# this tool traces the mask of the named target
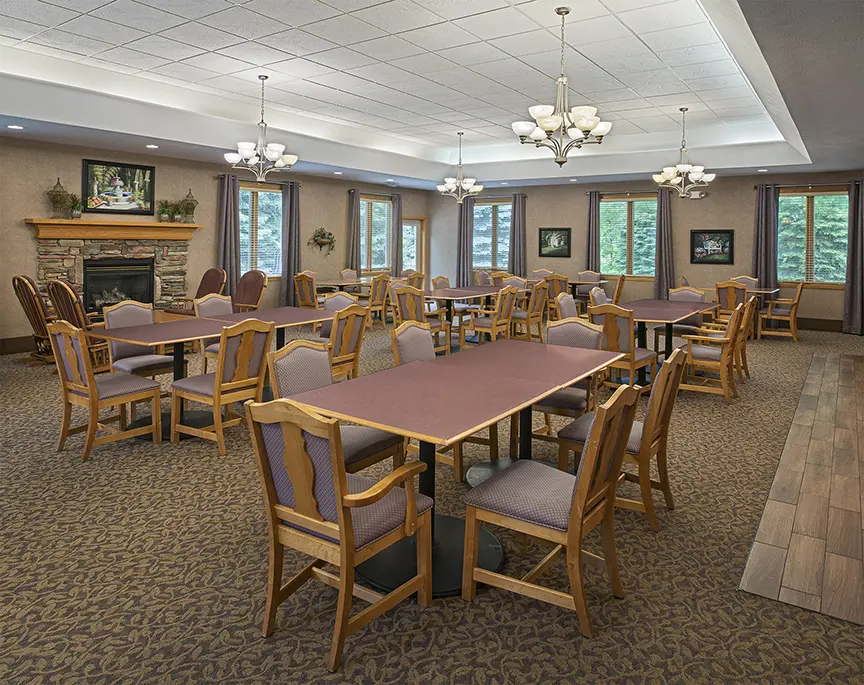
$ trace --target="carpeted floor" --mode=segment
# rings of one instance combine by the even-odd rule
[[[587,600],[598,636],[584,640],[572,612],[483,586],[472,604],[457,598],[438,600],[425,610],[410,599],[348,639],[342,671],[331,675],[325,670],[337,592],[323,585],[308,585],[281,609],[276,633],[266,641],[259,635],[267,561],[266,524],[249,440],[243,427],[229,430],[227,457],[220,457],[214,444],[194,439],[158,447],[134,439],[96,448],[88,464],[80,462],[81,436],[72,436],[64,453],[54,452],[59,422],[59,382],[49,368],[30,368],[9,357],[0,358],[0,546],[0,683],[326,683],[423,684],[588,683],[864,683],[864,631],[860,626],[739,591],[738,585],[814,349],[864,355],[864,338],[806,331],[799,344],[784,340],[750,343],[752,378],[741,390],[741,397],[728,406],[720,397],[682,392],[673,419],[669,455],[676,510],[660,509],[661,532],[652,534],[640,513],[623,511],[616,513],[618,550],[626,598],[615,600],[602,573],[587,566]],[[438,468],[437,505],[443,513],[463,515],[466,486],[456,486],[449,467]],[[523,573],[546,552],[536,543],[523,554],[513,535],[496,529],[507,550],[506,573]],[[362,367],[366,374],[392,364],[387,338],[378,330],[366,342]],[[543,577],[546,582],[565,590],[566,574],[562,564]],[[535,442],[535,457],[553,459],[553,446]],[[467,446],[468,463],[484,454],[479,446]],[[287,569],[297,568],[302,558],[291,554]]]

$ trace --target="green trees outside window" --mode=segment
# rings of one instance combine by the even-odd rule
[[[503,203],[476,203],[474,208],[473,225],[473,258],[472,265],[474,269],[506,270],[508,268],[512,206],[510,202]]]
[[[282,199],[280,191],[259,189],[253,186],[245,187],[241,185],[239,210],[240,230],[240,261],[241,273],[253,269],[263,270],[268,276],[281,276],[282,232]]]
[[[656,240],[656,221],[657,203],[656,199],[625,199],[602,201],[600,205],[600,269],[603,274],[622,274],[642,276],[654,276]]]
[[[391,201],[367,198],[361,198],[360,213],[361,239],[361,270],[368,271],[389,269],[391,224],[392,218],[392,206]]]
[[[845,282],[848,233],[848,194],[785,194],[780,196],[778,218],[778,280],[783,281],[797,281],[838,283]]]

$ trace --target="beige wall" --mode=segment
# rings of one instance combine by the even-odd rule
[[[50,216],[51,208],[45,193],[59,178],[68,192],[80,193],[82,158],[101,159],[156,166],[156,199],[181,199],[191,188],[199,203],[194,218],[205,227],[196,230],[189,248],[188,289],[194,291],[203,272],[216,262],[217,175],[226,171],[225,164],[206,164],[143,154],[131,154],[0,137],[0,300],[0,339],[30,335],[30,329],[11,288],[11,276],[15,273],[36,274],[36,242],[31,228],[24,223],[23,218]],[[346,259],[347,190],[357,184],[332,179],[291,175],[301,182],[301,215],[302,267],[319,272],[319,278],[337,277]],[[404,215],[426,217],[428,192],[402,188]],[[336,235],[336,250],[329,256],[305,244],[315,229],[322,226]],[[276,305],[278,298],[280,281],[272,280],[265,297],[265,305]],[[360,184],[361,190],[390,194],[392,189],[382,186]],[[109,220],[123,217],[88,215]],[[148,220],[152,217],[133,217]]]
[[[754,183],[823,183],[846,182],[859,176],[861,172],[835,172],[820,174],[760,174],[751,176],[719,177],[711,185],[708,195],[702,200],[683,200],[673,196],[672,202],[674,275],[677,281],[683,274],[695,286],[710,287],[718,281],[751,272],[754,202]],[[527,270],[545,268],[571,276],[586,268],[587,212],[588,204],[587,191],[619,192],[652,190],[653,182],[647,180],[625,183],[583,184],[495,188],[484,191],[483,195],[506,196],[519,192],[527,194]],[[455,280],[457,205],[452,198],[436,196],[429,200],[432,247],[430,275],[446,274]],[[734,265],[693,265],[689,263],[689,237],[691,229],[734,229]],[[807,289],[802,298],[801,317],[840,320],[843,314],[843,290]],[[538,256],[538,227],[572,227],[571,259],[543,258]],[[652,281],[627,281],[625,299],[651,296],[653,289]],[[788,297],[793,293],[784,289],[780,296]]]

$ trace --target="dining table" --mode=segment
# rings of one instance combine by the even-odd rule
[[[370,286],[374,277],[370,276],[361,276],[361,277],[342,279],[344,278],[335,279],[321,280],[316,282],[317,287],[318,286],[336,287],[338,291],[343,291],[347,288],[351,287]]]
[[[357,425],[373,427],[419,442],[419,457],[428,467],[419,476],[419,491],[435,500],[436,448],[450,446],[519,412],[519,458],[531,459],[532,406],[549,395],[611,364],[624,355],[598,350],[585,350],[503,339],[430,361],[418,361],[295,395],[290,398],[321,414]],[[461,592],[465,520],[436,512],[433,518],[433,597],[456,595]],[[357,567],[358,576],[377,589],[388,592],[400,586],[416,574],[416,546],[412,536],[393,545]],[[503,547],[488,529],[480,528],[479,567],[497,572],[503,564]]]

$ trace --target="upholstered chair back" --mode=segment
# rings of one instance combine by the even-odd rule
[[[15,275],[12,279],[13,289],[37,339],[45,340],[48,336],[47,327],[47,309],[44,300],[35,283],[28,275]]]
[[[690,286],[689,281],[686,277],[682,276],[680,279],[680,287],[688,287]]]
[[[299,307],[317,309],[318,307],[316,286],[315,283],[315,276],[305,272],[294,275],[294,285],[297,304]]]
[[[432,279],[432,285],[433,289],[445,289],[450,288],[450,281],[448,277],[444,276],[439,276]]]
[[[517,289],[511,286],[505,286],[500,290],[495,303],[495,318],[498,323],[511,320],[517,296]]]
[[[560,293],[556,299],[559,314],[561,319],[576,318],[578,317],[578,308],[576,302],[569,293]]]
[[[357,305],[351,305],[338,311],[334,317],[330,338],[330,342],[332,359],[335,363],[338,358],[348,355],[358,355],[363,338],[368,310]]]
[[[724,281],[716,283],[716,296],[721,312],[729,312],[735,309],[739,304],[743,304],[746,299],[747,287],[743,284],[733,281]]]
[[[369,306],[378,306],[382,305],[387,295],[388,288],[390,283],[390,276],[385,274],[381,274],[373,278],[370,291]]]
[[[596,282],[601,280],[599,272],[589,271],[581,271],[577,273],[577,280],[580,281]],[[577,286],[577,294],[583,297],[587,297],[594,286],[589,284]]]
[[[503,287],[504,284],[504,280],[508,278],[513,275],[505,271],[493,271],[490,275],[492,285],[499,287]]]
[[[250,270],[242,275],[239,280],[237,290],[233,297],[234,307],[235,311],[245,311],[249,309],[256,309],[259,305],[267,286],[267,276],[263,271],[257,270]]]
[[[54,307],[57,320],[66,321],[75,327],[87,330],[88,322],[81,300],[69,283],[59,280],[50,280],[47,284],[48,295]]]
[[[589,307],[588,311],[591,323],[602,326],[603,330],[603,336],[602,349],[626,353],[632,353],[635,348],[634,324],[632,311],[612,304],[601,305]]]
[[[477,285],[484,286],[488,286],[492,285],[492,281],[489,272],[480,270],[476,272]]]
[[[350,280],[357,279],[358,277],[357,271],[349,268],[340,270],[340,275],[343,280]]]
[[[417,361],[434,361],[436,357],[434,347],[434,341],[429,324],[412,321],[406,321],[391,332],[391,342],[395,360],[397,365],[405,364]]]
[[[272,323],[265,323],[255,319],[249,319],[233,326],[223,327],[220,339],[217,376],[223,385],[223,390],[234,390],[243,387],[256,385],[263,377],[266,365],[266,354],[269,350],[274,329]],[[225,384],[233,387],[225,388]]]
[[[669,301],[703,303],[706,299],[703,291],[697,289],[686,287],[683,287],[669,290]],[[697,327],[702,324],[702,314],[698,313],[680,322],[679,325],[693,326]]]
[[[547,330],[547,344],[577,348],[597,350],[601,349],[603,334],[603,326],[596,325],[579,318],[568,318],[549,323]]]
[[[553,271],[546,269],[536,269],[538,270],[533,270],[532,275],[533,278],[538,280],[543,279],[548,276],[553,274]]]
[[[568,291],[568,278],[563,275],[554,273],[544,278],[548,286],[548,296],[551,301],[555,301],[558,295]]]
[[[275,398],[283,398],[330,385],[332,381],[329,350],[326,343],[299,339],[292,341],[277,351],[268,353],[268,365]]]
[[[416,272],[411,272],[407,277],[407,281],[409,286],[422,290],[423,288],[425,278],[425,274]]]
[[[609,300],[605,292],[602,288],[596,286],[591,289],[589,293],[589,301],[592,306],[597,306],[607,304]]]
[[[734,282],[739,283],[743,285],[748,288],[756,288],[758,285],[758,280],[757,278],[741,275],[743,276],[737,276],[731,279]]]
[[[65,391],[71,391],[88,394],[90,387],[95,385],[90,359],[87,347],[86,335],[82,329],[73,326],[65,321],[48,324],[47,328],[62,385]]]
[[[424,295],[422,290],[409,286],[399,286],[393,288],[393,295],[396,308],[396,314],[397,322],[401,323],[405,321],[416,321],[425,322],[424,299]]]
[[[519,290],[524,291],[527,287],[527,283],[526,279],[516,276],[509,276],[509,277],[502,279],[502,286],[511,286]]]
[[[336,292],[325,295],[321,307],[324,311],[338,311],[347,307],[358,304],[357,298],[345,292]],[[321,324],[320,337],[329,337],[332,329],[332,321],[326,321]]]
[[[532,286],[530,298],[528,303],[527,310],[530,315],[539,316],[545,310],[548,291],[548,284],[544,281],[539,281]]]
[[[199,299],[193,300],[193,305],[196,316],[200,318],[212,318],[222,316],[233,313],[233,306],[231,297],[226,295],[216,294],[215,293],[206,295]]]
[[[202,277],[195,295],[195,299],[201,298],[212,293],[218,294],[222,293],[227,277],[226,273],[222,268],[214,267],[207,270]]]
[[[104,308],[103,312],[106,329],[110,329],[151,324],[154,322],[153,305],[149,303],[143,303],[131,300],[127,300]],[[125,358],[151,354],[153,350],[147,346],[108,340],[112,362]]]

